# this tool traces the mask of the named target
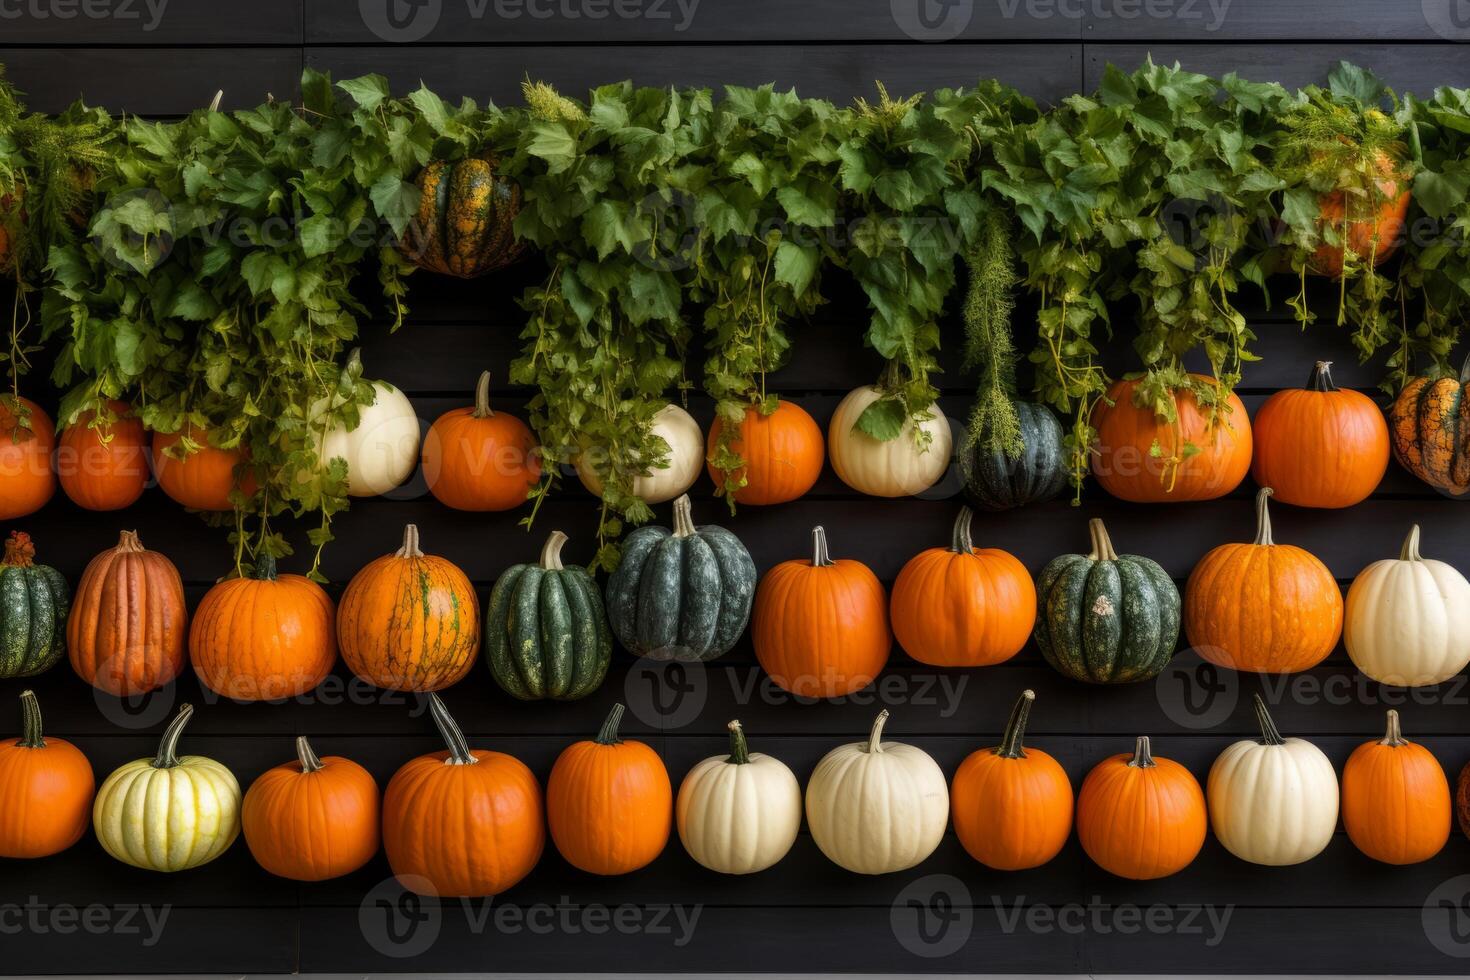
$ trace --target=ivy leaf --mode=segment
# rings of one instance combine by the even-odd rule
[[[859,416],[854,425],[855,429],[879,441],[891,441],[899,436],[908,417],[908,411],[902,400],[890,397],[880,399],[870,404]]]
[[[777,247],[775,259],[775,269],[777,281],[784,283],[799,293],[804,292],[813,281],[820,263],[820,252],[814,247],[803,246],[789,240],[783,242]]]

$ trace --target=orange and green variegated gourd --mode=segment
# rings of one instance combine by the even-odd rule
[[[1455,497],[1470,495],[1470,421],[1470,401],[1465,398],[1470,381],[1470,357],[1466,358],[1458,377],[1414,377],[1400,392],[1389,411],[1391,442],[1394,458],[1406,469],[1420,480],[1444,494]]]
[[[426,166],[415,181],[421,192],[419,208],[397,244],[400,253],[422,269],[468,279],[478,277],[508,266],[525,252],[524,244],[516,239],[512,225],[522,206],[522,189],[513,181],[496,174],[498,159],[489,154],[456,161],[435,161]]]

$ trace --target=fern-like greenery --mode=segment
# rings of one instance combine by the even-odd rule
[[[966,450],[978,445],[987,453],[1001,452],[1015,459],[1025,450],[1014,405],[1016,352],[1011,329],[1015,285],[1018,281],[1009,220],[1004,212],[994,207],[984,217],[979,242],[965,255],[970,281],[963,312],[966,336],[965,368],[980,367],[980,380],[966,435]]]

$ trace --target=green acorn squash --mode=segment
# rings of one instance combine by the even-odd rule
[[[652,526],[636,529],[625,540],[621,564],[610,578],[605,591],[610,624],[621,645],[636,655],[664,659],[708,661],[726,653],[738,641],[748,622],[757,580],[756,568],[746,548],[733,533],[717,525],[694,526],[687,494],[674,501],[674,530]]]
[[[51,667],[66,653],[66,628],[70,599],[69,587],[61,574],[54,568],[34,563],[35,549],[28,534],[13,531],[5,546],[4,556],[0,563],[0,679],[36,676]]]
[[[539,564],[518,564],[506,570],[494,584],[483,623],[486,657],[497,683],[510,695],[523,700],[577,700],[597,690],[604,678],[611,659],[611,639],[599,591],[585,567],[563,565],[559,554],[568,537],[558,530],[550,535],[541,553]]]
[[[1169,662],[1176,648],[1180,625],[1181,600],[1174,582],[1157,563],[1146,557],[1116,554],[1100,518],[1089,521],[1092,540],[1091,553],[1058,556],[1046,565],[1037,582],[1039,608],[1034,636],[1047,662],[1064,675],[1085,682],[1105,684],[1144,681],[1157,676]]]
[[[455,161],[434,161],[427,165],[415,180],[421,193],[419,206],[398,244],[399,252],[422,269],[467,279],[482,276],[512,263],[525,252],[525,244],[515,237],[512,224],[522,205],[522,191],[517,183],[496,174],[498,159],[491,154]]]
[[[971,439],[958,455],[964,481],[964,496],[977,509],[1001,511],[1047,500],[1057,495],[1065,487],[1069,473],[1062,426],[1049,409],[1034,403],[1016,400],[1013,404],[1020,426],[1020,435],[1025,448],[1018,458],[1011,459],[1001,452],[986,452],[978,439]]]

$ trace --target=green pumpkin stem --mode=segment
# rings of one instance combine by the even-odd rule
[[[36,551],[30,535],[26,532],[12,531],[5,545],[4,557],[0,564],[6,567],[32,567]]]
[[[824,528],[820,525],[813,528],[812,533],[813,556],[812,561],[812,567],[828,567],[836,564],[830,557],[827,539]]]
[[[1256,499],[1257,533],[1253,542],[1254,546],[1264,546],[1269,547],[1274,545],[1268,506],[1268,499],[1275,492],[1269,487],[1262,487],[1258,492]]]
[[[415,524],[409,524],[405,526],[402,546],[395,553],[395,557],[400,558],[414,559],[423,558],[424,554],[420,548],[419,530]]]
[[[615,703],[601,727],[594,741],[600,745],[611,745],[620,744],[622,740],[618,734],[618,728],[625,709],[621,703]]]
[[[475,393],[475,402],[471,417],[477,419],[493,418],[494,414],[489,402],[489,391],[491,379],[491,373],[487,370],[482,372],[478,380]]]
[[[298,736],[296,740],[296,746],[298,758],[303,774],[314,773],[324,768],[323,764],[311,746],[306,736]]]
[[[1422,561],[1420,550],[1420,525],[1414,524],[1407,536],[1401,549],[1399,560],[1404,561]]]
[[[445,761],[445,765],[470,765],[477,764],[479,760],[471,752],[465,737],[438,695],[430,692],[430,713],[449,750],[449,756]]]
[[[1386,728],[1384,737],[1380,740],[1379,744],[1392,747],[1401,747],[1411,743],[1402,735],[1399,713],[1394,709],[1389,709],[1386,714]]]
[[[1001,743],[993,750],[996,755],[1003,758],[1018,759],[1026,757],[1023,744],[1024,732],[1035,697],[1034,691],[1027,689],[1020,696],[1013,707],[1006,726]]]
[[[166,728],[161,739],[158,752],[152,764],[154,769],[168,769],[176,767],[180,764],[177,752],[178,743],[184,728],[192,716],[194,710],[191,704],[185,703],[180,708],[179,712]]]
[[[871,728],[867,745],[866,752],[874,754],[882,752],[881,739],[883,729],[889,716],[888,709],[883,709],[878,714]]]
[[[673,537],[678,538],[687,538],[695,534],[696,528],[692,518],[692,504],[687,492],[674,501],[673,508]]]
[[[1258,723],[1262,733],[1262,744],[1274,746],[1284,745],[1285,741],[1279,732],[1273,721],[1261,696],[1257,693],[1252,696]]]
[[[1154,768],[1156,764],[1151,753],[1150,736],[1138,736],[1136,741],[1134,754],[1127,764],[1129,767],[1142,768]]]
[[[43,737],[42,718],[38,700],[32,690],[24,690],[20,696],[23,720],[21,738],[16,744],[23,748],[44,748],[46,744]]]
[[[726,725],[730,734],[729,738],[730,744],[730,754],[726,762],[730,764],[742,765],[751,762],[746,738],[740,720],[732,720]]]
[[[951,550],[955,553],[964,554],[972,554],[974,549],[971,528],[973,512],[968,506],[963,506],[958,514],[953,526]]]
[[[539,563],[542,569],[548,571],[561,571],[564,567],[561,557],[561,552],[565,544],[569,539],[565,533],[557,530],[550,534],[541,551]]]
[[[259,556],[250,577],[255,580],[262,581],[276,581],[278,576],[277,565],[275,557],[267,553]]]
[[[1306,390],[1318,392],[1334,392],[1338,390],[1330,374],[1331,361],[1317,361],[1311,373],[1305,386]]]
[[[1091,539],[1092,549],[1087,557],[1093,561],[1118,561],[1118,556],[1103,523],[1100,518],[1092,518],[1089,522],[1089,530]]]

